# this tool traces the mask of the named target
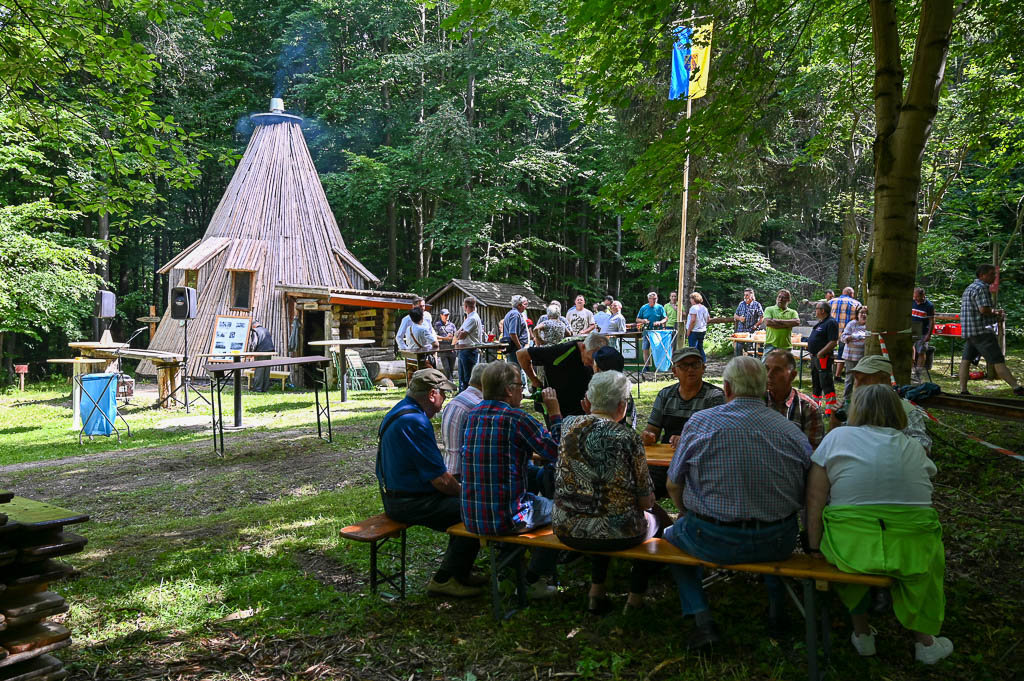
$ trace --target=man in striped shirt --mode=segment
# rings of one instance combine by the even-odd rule
[[[523,387],[518,368],[507,363],[492,362],[481,376],[483,401],[469,413],[465,430],[462,466],[463,483],[461,500],[463,520],[468,530],[479,535],[500,535],[521,533],[550,523],[553,503],[551,499],[527,491],[530,461],[534,453],[549,463],[557,459],[562,419],[556,391],[546,387],[541,393],[550,419],[550,432],[520,408]],[[555,589],[540,582],[540,577],[554,572],[557,551],[539,550],[534,552],[527,570],[528,595],[532,597],[551,595]]]
[[[804,504],[804,480],[810,465],[811,444],[797,425],[764,404],[766,371],[762,363],[751,357],[734,357],[722,372],[726,404],[694,413],[685,426],[668,472],[668,491],[676,506],[686,511],[664,534],[664,538],[692,555],[711,562],[727,564],[784,560],[796,546],[798,533],[797,514]],[[695,616],[696,630],[686,645],[691,648],[703,647],[719,640],[702,585],[702,569],[695,566],[671,565],[684,614]],[[785,593],[779,577],[765,576],[765,585],[769,593],[769,625],[776,629],[782,622]]]
[[[472,369],[467,388],[454,397],[445,407],[442,416],[442,423],[441,432],[444,445],[444,460],[449,472],[457,479],[461,481],[462,463],[462,452],[464,441],[465,428],[469,412],[483,401],[481,377],[488,363],[476,363]]]

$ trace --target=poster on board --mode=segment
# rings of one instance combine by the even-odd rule
[[[250,333],[251,320],[249,316],[218,315],[215,318],[213,339],[210,354],[214,356],[222,355],[230,357],[236,354],[246,352]]]

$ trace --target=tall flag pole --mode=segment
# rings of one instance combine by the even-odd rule
[[[672,70],[669,99],[674,100],[686,96],[686,118],[688,127],[691,114],[691,101],[706,95],[709,71],[713,23],[708,23],[697,28],[679,27],[674,30],[676,41],[673,49]],[[684,291],[684,273],[686,261],[686,246],[688,194],[690,157],[687,149],[683,175],[683,187],[681,209],[681,229],[679,253],[679,268],[677,284],[677,305],[682,308],[677,316],[676,341],[677,346],[685,345],[686,341],[681,336],[680,332],[685,326],[686,316],[681,311],[689,308],[686,303],[690,292]]]

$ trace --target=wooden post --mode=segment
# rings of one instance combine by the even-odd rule
[[[688,184],[690,160],[689,150],[688,148],[684,165],[681,210],[681,229],[679,255],[679,270],[677,282],[677,316],[676,333],[674,347],[679,348],[686,346],[686,340],[681,332],[685,327],[686,316],[682,313],[684,309],[688,309],[682,302],[688,294],[684,293],[686,259],[687,214],[688,208]],[[691,98],[687,94],[687,100],[686,117],[688,126],[691,114]]]

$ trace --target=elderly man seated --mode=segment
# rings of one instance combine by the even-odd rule
[[[482,375],[488,364],[484,363],[477,363],[472,368],[467,388],[454,397],[443,410],[441,431],[445,455],[445,462],[449,472],[461,481],[462,461],[462,452],[464,441],[465,427],[469,412],[483,401],[482,388]]]
[[[732,359],[722,373],[727,404],[694,413],[685,427],[668,472],[668,492],[683,514],[663,537],[699,559],[725,564],[782,560],[788,557],[796,546],[798,534],[797,513],[803,505],[805,476],[810,465],[811,449],[805,436],[796,425],[763,403],[767,375],[762,364],[754,358],[742,356]],[[702,583],[701,567],[672,565],[684,615],[695,616],[696,630],[687,645],[691,648],[706,646],[719,640]],[[765,576],[765,584],[769,593],[769,626],[773,629],[781,627],[784,591],[779,577]]]
[[[848,410],[852,397],[858,387],[869,385],[892,385],[892,366],[890,361],[879,355],[870,355],[862,358],[853,368],[847,370],[853,375],[853,389],[844,398],[844,406],[832,415],[830,429],[846,424]],[[907,425],[903,430],[904,434],[918,441],[929,454],[931,450],[932,441],[927,431],[927,418],[923,410],[905,399],[900,399],[907,418]]]
[[[534,452],[552,464],[557,459],[562,420],[555,389],[547,388],[541,392],[551,423],[551,433],[519,407],[522,400],[522,387],[518,368],[507,363],[495,362],[488,365],[482,376],[483,401],[470,411],[466,426],[463,454],[462,518],[468,530],[479,535],[499,535],[520,533],[551,523],[553,500],[527,491],[530,460]],[[537,550],[527,569],[528,597],[539,597],[552,594],[555,588],[540,581],[541,576],[553,573],[558,553],[552,550]]]
[[[644,445],[652,445],[659,441],[663,444],[677,445],[681,433],[689,418],[698,411],[723,404],[726,399],[721,389],[703,380],[705,369],[705,361],[697,348],[686,347],[676,350],[672,357],[672,371],[679,382],[662,389],[656,397],[646,426],[641,435]],[[652,467],[651,474],[657,497],[663,498],[667,496],[665,467]]]
[[[814,399],[792,387],[797,374],[796,362],[790,351],[777,349],[769,352],[763,359],[767,374],[767,391],[764,402],[771,408],[785,416],[802,430],[813,448],[817,448],[824,436],[824,425],[820,407]]]
[[[379,445],[376,468],[385,513],[391,519],[412,525],[421,525],[443,533],[452,525],[461,521],[460,504],[461,486],[448,470],[438,446],[430,419],[440,411],[446,397],[446,391],[454,391],[455,387],[439,370],[427,368],[417,371],[412,376],[406,397],[395,405],[383,419],[379,432]],[[470,571],[479,549],[479,542],[470,538],[449,536],[447,549],[440,568],[427,585],[429,594],[463,597],[481,594],[481,581],[471,578]]]

